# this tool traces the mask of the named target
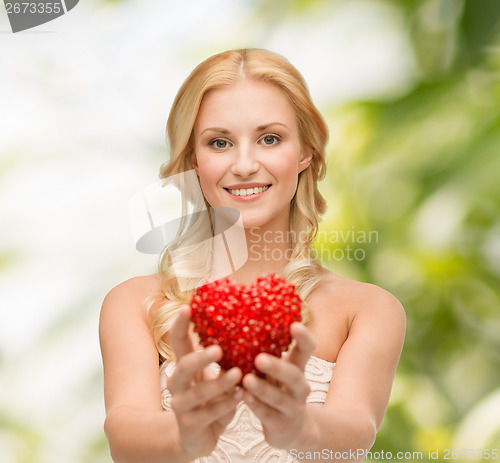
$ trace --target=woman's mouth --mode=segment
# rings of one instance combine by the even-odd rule
[[[262,195],[266,191],[272,186],[270,184],[263,187],[258,187],[243,189],[235,189],[223,188],[230,193],[233,198],[239,200],[249,200],[256,199]]]

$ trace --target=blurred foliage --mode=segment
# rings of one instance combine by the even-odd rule
[[[408,321],[406,340],[388,411],[373,451],[422,451],[425,458],[430,450],[469,446],[500,448],[500,421],[484,419],[470,429],[468,417],[490,401],[496,408],[491,411],[500,417],[500,406],[491,399],[500,386],[500,134],[500,1],[481,1],[430,0],[394,2],[394,6],[404,11],[419,72],[419,81],[409,93],[395,100],[351,103],[328,113],[328,119],[334,138],[340,139],[330,153],[327,197],[335,207],[322,224],[321,230],[350,229],[378,232],[378,239],[368,243],[317,241],[317,249],[354,248],[362,249],[361,259],[325,259],[325,264],[336,272],[378,284],[396,295],[406,309]]]

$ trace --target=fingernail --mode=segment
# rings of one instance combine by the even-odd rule
[[[235,381],[238,377],[239,376],[239,372],[237,368],[231,368],[226,374],[226,378],[231,382]]]
[[[247,389],[251,390],[255,388],[257,384],[256,380],[253,376],[249,375],[246,380],[245,385],[247,388]]]
[[[304,327],[305,328],[303,324],[299,322],[293,322],[290,328],[294,331],[295,331],[295,334],[300,334],[300,333]],[[293,329],[292,327],[293,325]]]
[[[270,359],[266,357],[268,356],[262,355],[260,356],[259,357],[258,362],[260,365],[260,367],[265,369],[269,367],[270,365]]]
[[[207,348],[207,351],[210,358],[214,360],[218,358],[219,352],[219,347],[214,345]]]

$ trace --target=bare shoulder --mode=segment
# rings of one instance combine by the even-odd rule
[[[152,274],[153,275],[137,276],[129,279],[113,287],[106,295],[103,302],[103,310],[112,310],[113,307],[118,307],[119,305],[121,311],[127,310],[127,308],[143,306],[144,301],[150,296],[156,295],[160,293],[161,289],[158,275]]]
[[[406,317],[403,307],[396,297],[389,292],[375,285],[349,279],[325,270],[322,280],[319,284],[311,293],[307,300],[313,311],[314,320],[310,327],[317,344],[316,355],[327,360],[335,362],[343,345],[351,334],[362,326],[370,327],[379,333],[390,332],[401,338],[404,334],[406,323]]]
[[[153,274],[151,275],[139,276],[133,277],[113,287],[106,296],[106,298],[111,297],[116,297],[119,295],[125,294],[128,296],[146,296],[160,290],[160,282],[157,274]]]
[[[321,282],[318,286],[318,296],[323,303],[327,305],[334,301],[337,306],[344,307],[349,313],[351,319],[358,315],[375,312],[380,315],[383,311],[396,317],[405,319],[405,312],[403,307],[399,300],[392,294],[388,291],[376,285],[357,281],[340,276],[330,271],[325,270],[324,276]]]
[[[99,326],[100,336],[105,332],[114,333],[128,323],[137,323],[148,325],[150,321],[148,312],[146,310],[149,297],[162,295],[159,279],[157,275],[138,276],[131,278],[113,287],[106,295],[103,301],[100,314]]]
[[[362,333],[363,338],[367,339],[367,332],[377,335],[378,339],[385,338],[385,342],[389,343],[393,342],[396,351],[400,349],[406,329],[406,315],[403,307],[399,300],[388,291],[376,285],[344,278],[330,272],[325,275],[325,294],[329,294],[332,298],[337,297],[339,304],[346,308],[349,321],[348,336],[358,333]]]

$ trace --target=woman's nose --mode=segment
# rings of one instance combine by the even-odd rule
[[[259,163],[255,153],[252,147],[246,146],[238,146],[233,152],[234,158],[231,167],[231,172],[235,175],[242,177],[248,177],[259,169]]]

